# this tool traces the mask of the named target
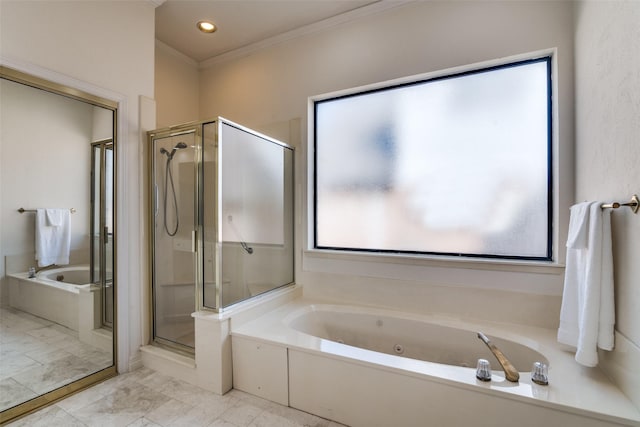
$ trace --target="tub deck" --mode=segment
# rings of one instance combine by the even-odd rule
[[[640,426],[640,410],[598,369],[581,367],[573,358],[573,353],[565,350],[556,342],[556,331],[532,327],[477,321],[473,322],[433,315],[427,316],[360,307],[334,305],[303,299],[298,299],[259,318],[236,327],[232,326],[234,356],[234,387],[236,387],[235,377],[246,378],[243,372],[235,372],[247,364],[236,363],[237,354],[247,342],[262,343],[269,346],[272,355],[264,360],[274,360],[279,367],[273,369],[269,366],[257,367],[258,371],[265,369],[273,376],[284,370],[289,370],[288,388],[293,387],[290,370],[296,363],[290,354],[284,366],[280,362],[282,351],[295,351],[298,359],[311,358],[304,363],[320,357],[329,360],[343,361],[354,366],[373,369],[411,378],[465,390],[488,396],[494,396],[520,403],[576,415],[594,420],[594,425],[619,425]],[[488,335],[499,337],[525,345],[543,354],[549,361],[549,386],[543,386],[533,383],[529,373],[522,373],[518,384],[506,380],[496,361],[492,360],[493,374],[491,382],[483,382],[475,379],[475,367],[461,367],[417,360],[358,348],[316,337],[295,330],[287,324],[303,311],[314,305],[318,308],[348,310],[358,313],[376,313],[380,315],[423,321],[473,331],[481,330]],[[290,404],[293,397],[280,392],[280,397],[272,400]],[[306,381],[313,381],[313,375],[306,375]],[[331,411],[317,415],[331,417]],[[316,387],[311,382],[308,388]],[[309,408],[298,408],[312,412]]]

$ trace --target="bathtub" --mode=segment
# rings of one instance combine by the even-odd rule
[[[291,328],[303,333],[327,340],[377,352],[430,362],[463,367],[475,367],[479,358],[493,360],[492,354],[485,344],[478,339],[476,332],[413,319],[360,311],[355,311],[351,308],[332,306],[310,306],[291,315],[285,322]],[[503,351],[519,372],[529,371],[535,361],[548,364],[546,357],[530,347],[497,337],[491,337],[491,341]],[[494,359],[494,367],[500,368]]]
[[[42,283],[48,286],[58,287],[74,293],[78,293],[80,287],[86,287],[90,286],[90,273],[88,265],[79,265],[77,266],[68,266],[39,271],[36,275],[35,281]]]
[[[78,302],[80,290],[88,290],[96,288],[89,283],[89,265],[76,265],[38,271],[35,278],[29,278],[26,272],[8,274],[10,286],[9,297],[10,306],[65,326],[75,331],[78,331]]]
[[[369,308],[325,303],[300,299],[279,308],[266,315],[240,325],[231,325],[234,388],[323,417],[352,426],[513,426],[561,425],[566,426],[640,426],[640,410],[599,370],[580,367],[573,359],[573,355],[557,345],[554,331],[524,326],[475,321],[471,322],[439,316],[427,316]],[[507,382],[498,362],[476,335],[481,330],[502,350],[520,372],[520,382]],[[536,360],[549,364],[549,386],[532,383],[529,371]],[[492,380],[486,383],[475,378],[475,368],[478,357],[490,360],[493,371]]]

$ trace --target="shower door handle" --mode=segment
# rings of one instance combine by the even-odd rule
[[[154,184],[154,217],[157,217],[159,209],[159,204],[158,189],[158,185],[156,184]]]
[[[196,253],[197,241],[197,230],[192,230],[192,240],[191,251],[194,253]]]

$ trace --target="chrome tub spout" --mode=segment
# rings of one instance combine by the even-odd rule
[[[502,352],[502,351],[495,346],[481,331],[477,333],[478,338],[482,340],[487,346],[495,356],[505,372],[505,376],[508,381],[515,382],[519,382],[519,373],[512,364]]]

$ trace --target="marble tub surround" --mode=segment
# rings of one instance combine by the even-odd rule
[[[0,311],[0,390],[0,410],[4,410],[42,394],[53,390],[111,365],[111,353],[82,342],[78,338],[77,332],[55,323],[15,309],[2,307]]]
[[[338,427],[342,425],[303,412],[267,401],[236,390],[221,396],[185,382],[144,367],[135,371],[115,377],[63,400],[26,417],[9,424],[14,427],[23,426],[123,426],[140,427],[144,426],[235,427]]]

